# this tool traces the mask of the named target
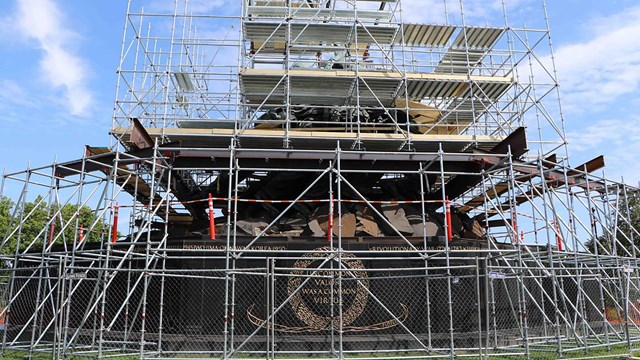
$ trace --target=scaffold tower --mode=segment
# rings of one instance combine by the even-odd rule
[[[636,220],[639,189],[595,173],[605,166],[602,155],[580,165],[570,161],[545,0],[530,14],[542,25],[517,27],[510,24],[506,2],[502,2],[503,23],[483,26],[465,14],[464,0],[444,1],[443,22],[415,22],[401,0],[242,0],[212,13],[195,0],[129,0],[124,28],[109,146],[87,146],[83,158],[3,175],[0,193],[14,198],[6,232],[1,235],[0,326],[3,352],[64,358],[370,359],[549,358],[630,353],[640,345],[640,288]]]

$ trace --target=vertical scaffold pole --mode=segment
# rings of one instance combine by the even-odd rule
[[[421,213],[422,213],[423,248],[425,272],[425,287],[426,309],[427,317],[426,315],[427,329],[427,350],[431,351],[432,347],[431,308],[429,274],[428,264],[429,266],[427,247],[428,249],[427,236],[427,217],[425,199],[426,192],[425,187],[429,188],[428,183],[428,178],[425,173],[424,168],[424,164],[420,163],[419,169],[420,185]]]
[[[161,255],[160,293],[158,323],[158,332],[157,351],[159,356],[162,356],[163,352],[164,319],[165,291],[165,286],[167,275],[166,260],[168,256],[167,249],[167,242],[169,234],[169,224],[170,204],[168,200],[164,204],[164,215],[163,240],[160,246],[158,247],[158,251]],[[172,172],[173,163],[170,164],[163,158],[167,173],[167,183],[171,185],[173,170]]]
[[[445,253],[447,277],[447,287],[448,309],[449,330],[450,358],[452,360],[455,358],[455,348],[454,329],[453,312],[452,289],[452,277],[450,263],[450,251],[449,240],[445,238]],[[442,142],[439,145],[439,150],[438,154],[439,158],[442,204],[446,212],[446,209],[448,196],[446,192],[446,184],[444,168],[444,152],[442,146]],[[451,226],[445,221],[445,231],[448,237]]]
[[[483,196],[483,209],[486,241],[487,249],[487,253],[484,259],[484,268],[485,274],[484,278],[485,284],[485,305],[485,360],[488,359],[491,340],[491,332],[490,327],[494,329],[494,346],[497,346],[497,330],[494,291],[492,278],[491,280],[489,276],[489,260],[492,256],[492,248],[491,233],[489,223],[489,207],[488,196]],[[486,187],[487,181],[487,174],[484,168],[481,171],[481,176],[483,187]]]
[[[334,198],[333,182],[334,182],[333,172],[329,170],[328,174],[329,184],[328,183],[329,193],[329,204],[330,210],[328,216],[328,227],[327,234],[329,243],[329,247],[332,252],[334,248],[333,239],[331,235],[332,231],[331,227],[329,226],[333,221],[333,210],[330,208],[333,206]],[[333,294],[335,287],[335,276],[332,276],[331,281],[331,290],[332,296],[330,313],[331,315],[331,327],[330,331],[331,337],[331,352],[334,356],[337,354],[336,345],[335,313],[335,298]],[[332,260],[330,263],[330,267],[333,272],[335,266],[334,262]],[[329,165],[330,170],[334,168],[334,162],[330,160]],[[338,267],[339,270],[339,264]]]
[[[491,319],[490,315],[496,313],[492,310],[490,313],[490,304],[492,307],[493,301],[489,302],[490,293],[490,289],[489,266],[489,259],[488,255],[483,259],[484,277],[484,288],[485,300],[484,304],[485,308],[485,338],[484,355],[484,359],[487,360],[489,357],[490,332],[489,328]],[[482,345],[479,346],[482,348]]]
[[[74,292],[74,280],[72,276],[69,280],[69,291],[68,295],[65,299],[67,305],[65,315],[64,329],[62,334],[60,354],[61,358],[65,358],[68,345],[67,344],[67,338],[69,330],[72,299]],[[83,201],[83,186],[86,180],[86,172],[85,172],[88,154],[88,151],[85,150],[82,159],[82,164],[80,174],[80,181],[81,187],[78,192],[77,203],[78,208],[81,208]],[[74,268],[76,264],[75,262],[76,258],[76,252],[79,247],[84,245],[81,243],[72,245],[70,267],[69,273],[73,274],[77,271]],[[56,200],[58,196],[59,187],[56,181]],[[97,204],[95,213],[98,213],[98,208],[101,204]],[[100,240],[104,240],[102,234],[100,236]],[[55,234],[55,227],[51,234]],[[56,225],[53,221],[51,225]],[[101,234],[104,229],[100,229]]]
[[[235,141],[233,138],[230,143],[230,155],[229,164],[227,172],[228,179],[227,200],[227,228],[225,252],[225,302],[224,306],[225,310],[223,322],[224,322],[224,335],[223,356],[223,360],[227,360],[233,349],[233,338],[229,328],[229,319],[231,315],[230,303],[235,300],[230,298],[231,292],[231,281],[230,270],[232,259],[232,251],[231,247],[232,235],[236,231],[231,229],[235,229],[235,224],[232,224],[232,219],[231,215],[232,209],[233,184],[232,180],[234,176],[233,167],[235,155]]]
[[[482,345],[483,334],[482,331],[482,307],[481,302],[482,298],[481,294],[481,290],[480,264],[479,257],[475,257],[475,271],[476,293],[477,319],[478,343],[478,351],[479,359],[481,360],[483,356]]]
[[[106,246],[106,254],[103,261],[99,284],[96,285],[97,299],[100,303],[100,310],[95,312],[95,316],[94,329],[99,326],[98,331],[98,359],[103,359],[104,343],[104,336],[105,328],[104,319],[106,307],[108,284],[111,276],[110,267],[111,258],[114,244],[113,241],[113,233],[115,229],[113,226],[108,230],[111,231],[109,240],[105,240]],[[111,181],[110,197],[107,192],[104,197],[109,197],[108,206],[111,207],[117,204],[115,198],[117,193],[116,191],[119,166],[121,153],[116,151],[109,176]],[[110,214],[113,218],[114,213]]]
[[[331,192],[329,198],[329,207],[327,225],[327,240],[328,242],[332,242],[333,236],[332,237],[333,230],[334,208],[334,197],[333,192]]]
[[[593,207],[593,201],[591,197],[591,190],[590,177],[585,175],[586,187],[585,192],[587,199],[588,213],[589,213],[591,229],[591,240],[593,248],[592,250],[595,257],[596,264],[598,275],[596,278],[598,283],[600,303],[602,314],[602,320],[605,325],[604,329],[605,333],[605,340],[607,344],[607,350],[610,350],[609,331],[609,323],[607,317],[607,310],[603,287],[602,277],[600,273],[602,269],[601,259],[599,253],[599,245],[597,237],[597,221],[595,211],[595,207]]]
[[[148,206],[149,210],[147,217],[147,221],[149,229],[146,235],[145,248],[144,273],[142,274],[143,280],[141,315],[140,342],[140,358],[144,357],[146,349],[146,344],[148,292],[150,279],[150,265],[152,236],[151,226],[154,214],[155,200],[157,193],[157,187],[160,180],[156,181],[156,177],[162,178],[166,169],[164,166],[158,169],[159,157],[159,143],[157,137],[154,144],[151,171],[150,193]],[[169,173],[168,183],[171,183],[170,172]],[[162,242],[167,240],[163,237]],[[116,211],[118,206],[116,203]]]
[[[230,319],[231,345],[235,348],[235,336],[236,312],[235,314],[236,306],[236,284],[237,280],[236,263],[238,256],[233,256],[231,259],[231,290]],[[235,155],[235,146],[230,163],[232,167],[233,177],[233,192],[231,193],[233,198],[233,218],[234,230],[238,220],[239,189],[240,184],[239,175],[241,171],[238,159]],[[234,231],[232,235],[232,240],[231,249],[234,250],[238,248],[237,241],[237,231]],[[272,314],[274,323],[276,321],[275,314]]]
[[[48,246],[42,246],[40,256],[41,256],[39,265],[36,271],[34,271],[33,275],[37,274],[37,284],[34,313],[32,318],[33,324],[31,330],[31,335],[30,344],[34,344],[36,337],[36,333],[38,320],[41,313],[40,307],[41,303],[40,304],[42,293],[42,283],[44,274],[45,262],[45,253]],[[30,216],[24,217],[24,210],[21,214],[21,219],[18,234],[18,242],[21,242],[22,238],[23,221],[27,221]],[[33,356],[34,347],[30,345],[29,352],[29,357],[32,358]],[[30,166],[28,170],[28,181],[30,181],[31,171]],[[41,203],[41,201],[34,206],[39,207]],[[29,279],[33,281],[33,278]]]
[[[344,269],[342,259],[343,254],[342,245],[342,186],[342,180],[341,151],[340,144],[338,141],[338,146],[336,151],[337,179],[337,194],[338,216],[338,237],[337,255],[338,263],[338,304],[339,326],[339,358],[344,359],[344,335],[343,290],[343,271]]]
[[[554,309],[555,323],[554,325],[556,334],[555,333],[557,344],[557,353],[561,358],[563,353],[562,342],[562,336],[560,324],[560,310],[558,298],[558,287],[559,285],[556,272],[552,248],[552,233],[555,234],[555,231],[551,231],[550,229],[552,225],[549,222],[548,205],[545,200],[543,211],[544,209],[544,217],[547,223],[545,227],[546,230],[547,242],[548,271],[550,272],[552,280],[552,291],[553,301],[552,305]],[[541,186],[542,190],[541,195],[543,199],[546,199],[547,194],[546,193],[547,189],[546,182],[544,175],[543,157],[541,153],[538,154],[538,170],[541,175]]]
[[[515,178],[515,174],[513,164],[513,159],[511,147],[509,146],[508,152],[509,166],[508,174],[509,182],[509,203],[512,213],[512,235],[516,245],[517,253],[518,267],[524,269],[526,265],[524,263],[522,257],[522,247],[527,246],[518,240],[517,217],[517,211],[515,202],[517,185]],[[528,320],[528,315],[527,310],[525,276],[523,275],[523,271],[519,271],[519,274],[516,274],[516,279],[518,283],[518,296],[519,302],[518,307],[520,318],[520,323],[522,327],[523,341],[526,359],[530,359]]]
[[[624,303],[623,309],[624,323],[624,329],[627,345],[630,352],[632,348],[629,327],[629,311],[630,301],[629,299],[630,275],[623,266],[621,259],[618,253],[618,220],[619,216],[618,211],[619,206],[616,202],[615,212],[612,208],[608,195],[609,187],[609,182],[603,174],[605,193],[601,195],[604,203],[603,207],[606,214],[606,218],[608,222],[608,228],[613,230],[609,233],[611,245],[611,254],[615,259],[616,271],[619,281],[620,294]]]
[[[284,106],[286,113],[284,119],[285,122],[284,127],[284,133],[283,148],[290,148],[290,144],[291,116],[291,78],[290,74],[291,62],[292,30],[292,26],[291,21],[287,20],[286,23],[286,39],[284,57],[284,69],[285,85],[284,83],[285,91],[285,106]],[[286,4],[287,19],[292,19],[292,0],[286,0]]]
[[[448,196],[446,196],[445,199],[445,204],[446,224],[447,242],[451,242],[453,238],[452,224],[451,209],[451,203]]]
[[[210,192],[208,195],[208,200],[209,222],[209,230],[210,240],[216,240],[215,218],[215,217],[212,194]]]

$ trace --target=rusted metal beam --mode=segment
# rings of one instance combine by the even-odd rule
[[[469,173],[474,173],[479,174],[483,169],[486,170],[495,165],[501,164],[505,159],[504,155],[511,153],[512,157],[518,157],[526,153],[527,149],[526,132],[523,127],[517,129],[489,152],[478,152],[474,163],[469,163]],[[446,192],[450,199],[455,199],[478,185],[482,180],[482,175],[458,175],[446,184]],[[441,194],[431,194],[426,197],[430,200],[441,198]]]
[[[137,118],[132,118],[132,127],[130,135],[130,142],[132,146],[136,149],[145,149],[154,147],[154,142],[152,138],[148,133],[144,127]]]
[[[576,186],[588,191],[606,191],[605,184],[597,180],[586,181],[584,175],[604,167],[604,156],[599,156],[581,165],[575,169],[566,169],[567,179],[564,174],[566,171],[559,169],[546,170],[541,173],[539,169],[528,167],[525,168],[523,164],[519,162],[519,164],[514,166],[514,170],[526,173],[544,178],[544,186],[548,188],[555,188],[563,186]],[[516,207],[542,195],[544,190],[542,184],[534,187],[525,194],[519,195],[515,197],[515,205]],[[482,222],[485,218],[485,214],[479,214],[474,219]],[[499,206],[502,210],[510,208],[510,203],[504,203]],[[496,214],[489,214],[490,218]]]
[[[575,170],[571,169],[567,172],[569,176],[581,175],[581,172],[591,173],[597,170],[601,169],[605,167],[605,163],[604,156],[601,155],[575,168]]]

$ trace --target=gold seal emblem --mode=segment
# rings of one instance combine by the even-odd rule
[[[302,259],[298,260],[294,265],[295,270],[291,270],[291,275],[296,275],[288,280],[288,292],[291,297],[290,304],[297,318],[316,331],[328,330],[331,326],[336,330],[340,324],[338,320],[340,313],[338,308],[342,302],[342,325],[347,326],[351,324],[363,313],[368,301],[369,280],[366,272],[357,270],[365,269],[364,264],[352,254],[345,253],[341,254],[342,270],[353,270],[343,272],[342,281],[342,287],[337,276],[338,272],[323,268],[312,268],[313,263],[322,263],[321,254],[330,251],[331,247],[322,247],[304,255]]]
[[[352,325],[363,313],[369,302],[369,289],[370,283],[369,276],[362,261],[357,259],[355,255],[341,252],[340,261],[338,265],[338,258],[330,247],[320,247],[304,255],[293,264],[293,268],[289,273],[287,283],[288,303],[296,317],[305,326],[292,326],[293,324],[274,323],[270,324],[276,331],[288,333],[315,333],[333,330],[339,330],[341,325],[344,332],[367,332],[383,330],[395,327],[404,322],[409,316],[408,308],[403,304],[399,304],[401,311],[399,315],[389,314],[393,318],[373,324]],[[247,310],[247,316],[250,322],[257,326],[266,328],[268,321],[258,316],[254,311],[256,304],[252,304]],[[337,276],[341,272],[341,277]]]

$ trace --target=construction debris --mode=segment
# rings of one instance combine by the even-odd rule
[[[386,234],[391,235],[397,235],[396,231],[406,236],[412,236],[414,231],[412,225],[407,219],[405,211],[400,205],[381,205],[382,212],[392,227],[388,223],[384,222],[383,224],[383,228]]]
[[[359,204],[355,206],[343,206],[341,210],[343,216],[339,217],[335,208],[331,230],[333,237],[340,236],[344,238],[361,237],[396,237],[400,235],[408,237],[444,237],[445,218],[442,213],[427,208],[423,216],[421,210],[412,205],[404,204],[382,204],[374,209],[367,206]],[[269,227],[276,217],[250,217],[237,220],[235,228],[236,234],[243,236],[258,236],[264,232],[263,236],[313,237],[326,237],[330,227],[329,220],[330,208],[328,204],[317,204],[314,209],[309,203],[304,212],[311,215],[306,215],[297,209],[290,209],[289,212],[280,213],[279,220]],[[485,236],[482,226],[475,220],[453,207],[451,211],[451,225],[454,238],[469,239],[481,239]],[[216,222],[216,233],[223,235],[227,234],[226,218],[218,218]]]
[[[369,208],[365,207],[358,211],[356,215],[358,221],[356,227],[356,234],[359,236],[366,236],[377,237],[382,236],[379,226],[375,219],[375,213]]]

